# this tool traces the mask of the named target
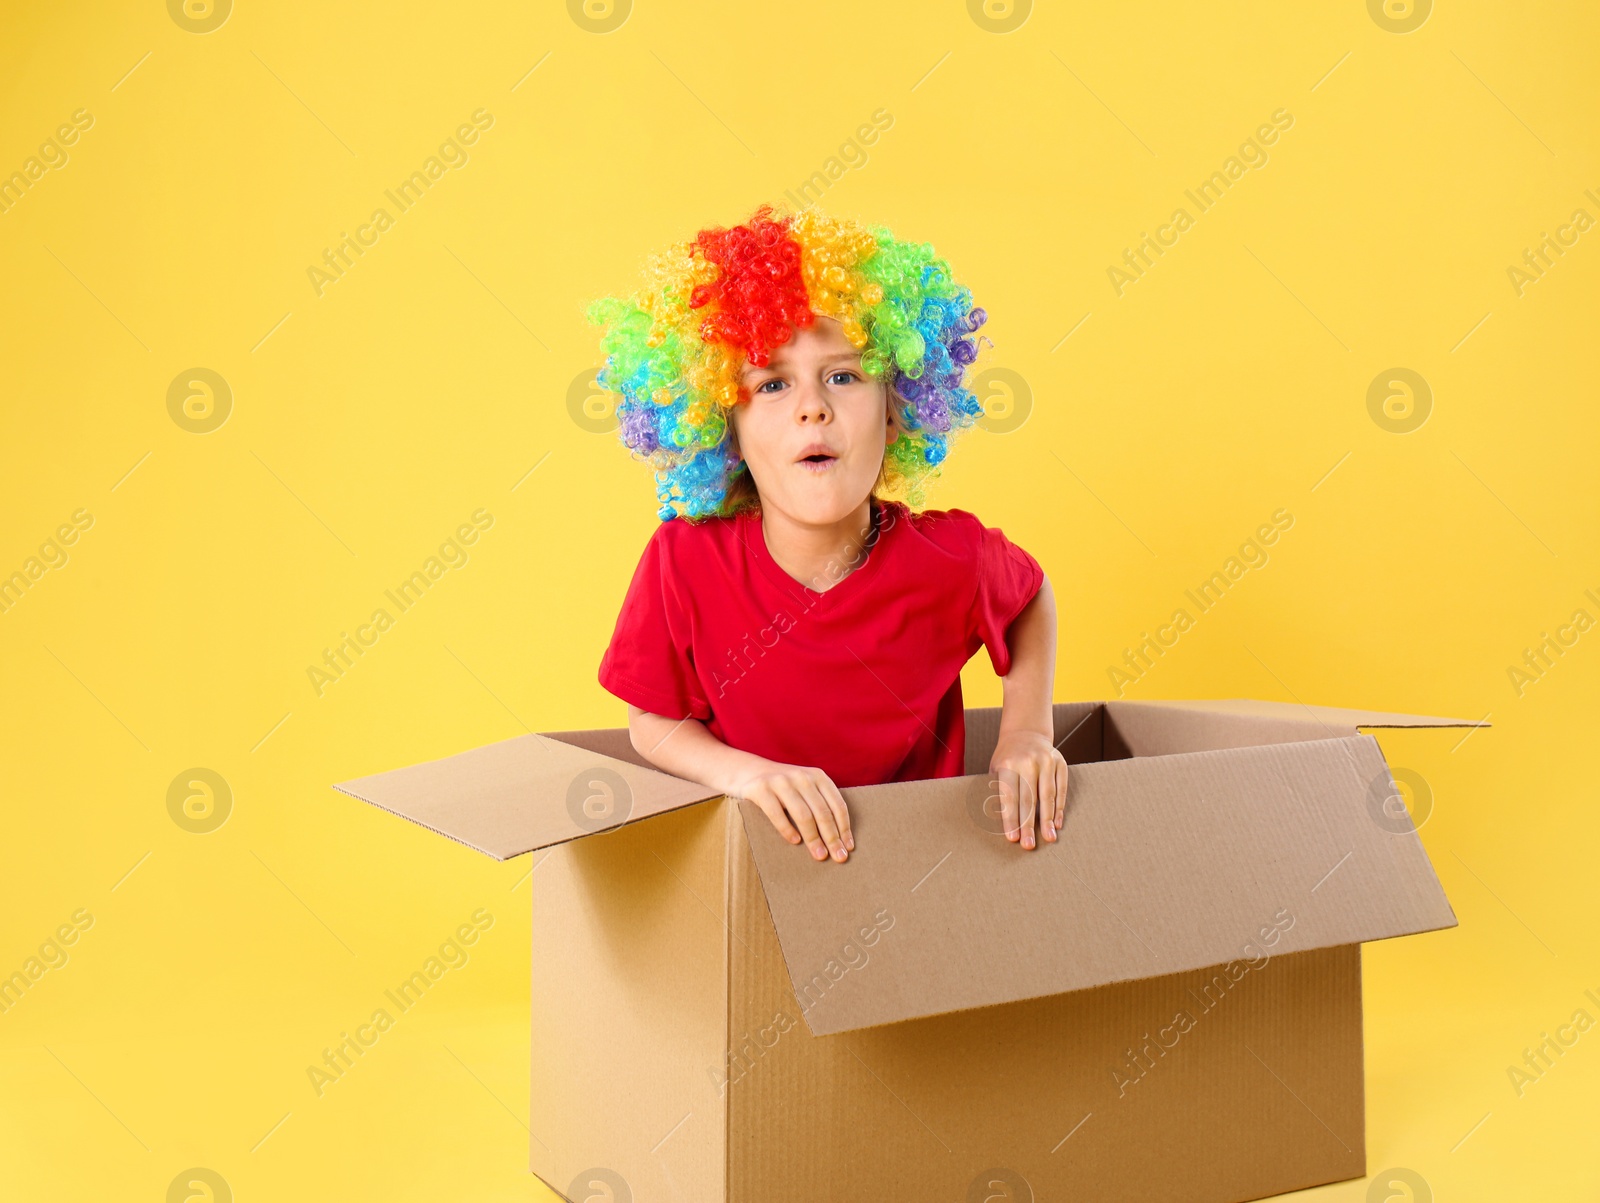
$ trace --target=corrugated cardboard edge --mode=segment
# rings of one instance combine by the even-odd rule
[[[530,733],[440,757],[334,784],[337,791],[404,819],[484,855],[502,862],[563,843],[627,826],[661,814],[715,800],[724,796],[708,787],[653,768],[641,758],[626,760],[596,750],[589,741],[579,742],[561,738],[566,735],[591,736],[610,736],[615,733],[610,729],[591,731],[552,733]],[[361,787],[367,782],[395,774],[426,768],[491,748],[528,739],[530,735],[541,741],[554,740],[565,748],[581,752],[597,765],[624,770],[630,776],[659,787],[664,791],[675,791],[685,795],[672,804],[642,813],[635,807],[625,819],[588,830],[568,833],[557,839],[548,839],[504,855],[462,837],[387,803]],[[634,798],[649,795],[635,787]]]
[[[416,818],[386,806],[347,787],[347,783],[335,783],[332,788],[341,793],[403,819],[480,854],[488,856],[498,862],[503,862],[515,857],[502,857],[487,849],[482,848]]]

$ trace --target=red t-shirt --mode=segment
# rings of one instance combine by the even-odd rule
[[[823,592],[809,588],[780,568],[767,549],[759,515],[664,522],[654,531],[635,572],[597,675],[606,690],[646,711],[674,719],[693,716],[727,745],[779,762],[820,768],[840,787],[963,775],[965,730],[960,671],[981,646],[987,647],[994,671],[1004,677],[1012,666],[1005,631],[1043,583],[1043,571],[1032,556],[966,510],[913,512],[900,501],[881,505],[877,533],[860,565]],[[842,556],[834,577],[849,565]]]

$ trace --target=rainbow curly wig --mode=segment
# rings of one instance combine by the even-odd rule
[[[921,506],[925,482],[947,455],[951,437],[975,424],[984,409],[963,381],[980,348],[972,336],[987,318],[930,245],[897,240],[886,228],[869,229],[807,209],[793,216],[764,205],[743,225],[702,229],[693,239],[650,257],[644,289],[631,297],[598,299],[587,308],[588,321],[602,328],[599,386],[618,396],[620,441],[654,469],[661,519],[726,516],[755,503],[746,465],[730,445],[730,413],[747,399],[738,382],[745,363],[765,367],[773,350],[820,315],[835,319],[862,354],[862,372],[887,384],[901,434],[886,448],[881,494]]]

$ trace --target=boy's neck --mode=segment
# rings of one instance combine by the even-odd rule
[[[769,507],[762,507],[761,518],[763,536],[772,559],[790,576],[817,592],[825,592],[862,565],[873,530],[873,501],[870,496],[850,515],[831,525],[817,526],[801,523]]]

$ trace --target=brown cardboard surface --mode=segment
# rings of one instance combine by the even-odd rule
[[[1229,699],[1122,701],[1107,704],[1128,707],[1158,707],[1170,710],[1192,710],[1254,718],[1284,718],[1318,722],[1332,729],[1341,727],[1422,728],[1476,726],[1491,726],[1487,721],[1423,715],[1358,708],[1344,708],[1289,702],[1235,698]]]
[[[531,874],[533,899],[530,1169],[561,1193],[585,1170],[602,1170],[572,1195],[579,1200],[625,1196],[605,1193],[606,1173],[621,1175],[633,1198],[723,1203],[726,1129],[722,1104],[708,1071],[723,1061],[728,1003],[724,885],[728,825],[739,821],[726,804],[682,809],[590,839],[558,846],[539,858]]]
[[[1191,751],[1341,737],[1355,734],[1358,728],[1488,726],[1471,720],[1243,699],[1207,701],[1107,701],[1103,759],[1171,754]]]
[[[1001,710],[967,710],[966,777],[847,789],[859,845],[846,865],[819,864],[778,837],[760,811],[649,767],[621,728],[525,737],[337,787],[500,859],[555,844],[534,864],[531,1168],[557,1191],[579,1199],[621,1187],[630,1197],[772,1203],[830,1198],[898,1200],[1091,1197],[1116,1203],[1233,1203],[1364,1174],[1360,943],[1456,923],[1414,829],[1395,830],[1386,765],[1366,726],[1477,726],[1467,720],[1232,699],[1214,702],[1076,702],[1054,706],[1055,740],[1073,768],[1063,841],[1027,853],[998,834],[987,773]]]
[[[645,768],[655,768],[633,748],[629,729],[619,728],[587,729],[540,733],[546,738],[577,746],[613,759],[619,760]]]
[[[441,759],[341,783],[336,788],[501,860],[610,829],[719,795],[717,791],[644,766],[551,737],[526,735]],[[619,751],[613,731],[571,733]]]
[[[1279,951],[1307,951],[1453,926],[1457,922],[1414,830],[1397,834],[1375,821],[1371,802],[1387,798],[1388,769],[1371,735],[1074,765],[1061,840],[1024,853],[985,818],[986,777],[968,777],[845,790],[858,847],[845,864],[819,863],[781,839],[752,803],[739,804],[792,982],[812,1033],[826,1034],[1168,974],[1235,960],[1277,909],[1305,899],[1303,919],[1280,937]],[[872,974],[850,974],[840,951],[859,938],[862,919],[887,906],[902,916],[896,940],[885,942]]]
[[[526,735],[437,760],[340,783],[336,788],[501,860],[719,796],[715,790],[654,769],[633,748],[625,727]],[[1470,720],[1231,699],[1205,702],[1084,702],[1055,704],[1055,739],[1070,763],[1353,735],[1357,726],[1473,726]],[[984,771],[997,738],[1000,708],[967,709],[966,768],[970,774]]]
[[[1079,702],[1075,703],[1056,703],[1053,707],[1053,740],[1069,764],[1103,760],[1103,730],[1104,702]],[[1002,707],[968,708],[965,712],[965,729],[966,739],[964,771],[968,776],[985,772],[997,742]]]
[[[814,1036],[803,1024],[750,852],[737,848],[728,870],[735,881],[729,993],[731,1068],[726,1086],[728,1125],[728,1199],[752,1203],[813,1203],[817,1199],[924,1203],[928,1200],[1097,1200],[1101,1203],[1186,1203],[1248,1200],[1365,1174],[1360,949],[1352,946],[1266,956],[1232,985],[1217,985],[1218,967],[828,1036]],[[894,973],[887,958],[910,915],[910,905],[892,904],[850,975]]]

